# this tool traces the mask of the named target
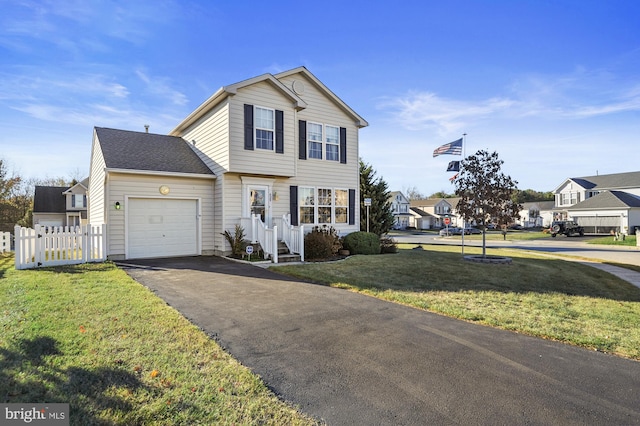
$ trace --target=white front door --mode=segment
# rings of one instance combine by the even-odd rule
[[[269,187],[264,185],[249,185],[247,191],[248,199],[245,205],[248,205],[248,213],[250,216],[254,214],[259,215],[264,223],[268,225],[271,218],[270,211],[270,194]]]

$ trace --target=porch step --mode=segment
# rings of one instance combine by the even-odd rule
[[[278,263],[296,262],[300,262],[301,261],[301,257],[299,255],[295,254],[279,254],[278,257]]]

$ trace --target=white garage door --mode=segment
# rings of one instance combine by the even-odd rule
[[[128,258],[141,258],[198,255],[197,200],[157,199],[139,199],[129,198],[128,203]]]

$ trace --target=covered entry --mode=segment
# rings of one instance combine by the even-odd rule
[[[127,218],[126,227],[126,258],[142,258],[199,255],[200,251],[199,201],[195,199],[181,199],[129,198],[126,207]]]

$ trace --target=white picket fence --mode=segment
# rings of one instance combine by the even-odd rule
[[[11,251],[11,234],[8,232],[0,232],[0,253]]]
[[[21,269],[85,263],[90,262],[98,262],[106,260],[106,225],[93,226],[89,225],[78,227],[45,227],[36,224],[34,229],[15,226],[15,269]]]

